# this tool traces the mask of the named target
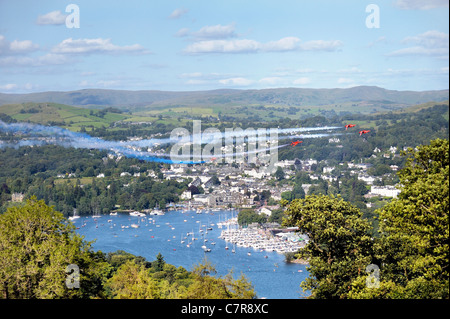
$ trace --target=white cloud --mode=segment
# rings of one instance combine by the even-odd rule
[[[177,32],[175,35],[175,36],[180,37],[184,37],[188,36],[190,31],[189,28],[183,28],[178,31]]]
[[[342,42],[337,40],[331,41],[316,40],[307,42],[302,44],[300,39],[295,37],[286,37],[279,40],[263,43],[253,40],[246,39],[226,40],[208,40],[195,42],[185,48],[184,53],[191,54],[220,53],[245,53],[268,52],[306,51],[333,51],[342,46]]]
[[[10,43],[10,50],[13,52],[18,52],[16,53],[24,52],[28,52],[36,50],[39,46],[36,44],[32,43],[32,41],[28,40],[20,41],[14,40],[14,41]]]
[[[275,85],[283,81],[283,79],[279,77],[265,77],[259,80],[260,85],[261,84],[268,85]]]
[[[169,18],[172,19],[177,19],[186,14],[189,10],[188,10],[184,8],[177,8],[170,14]]]
[[[401,9],[408,10],[426,10],[443,7],[448,7],[449,5],[449,1],[447,0],[397,0],[395,4]]]
[[[38,45],[33,43],[32,41],[28,40],[21,41],[15,40],[11,42],[6,39],[3,35],[0,35],[0,56],[2,56],[20,54],[31,52],[36,50],[40,47]]]
[[[204,75],[203,73],[199,72],[193,72],[191,73],[183,73],[179,76],[182,78],[196,78],[203,77]]]
[[[449,38],[449,34],[448,34],[434,30],[430,31],[428,31],[423,33],[416,36],[409,37],[405,38],[402,42],[407,43],[413,43],[426,47],[448,47]]]
[[[197,79],[190,79],[185,82],[185,83],[189,85],[201,85],[209,83],[209,81]]]
[[[197,39],[201,40],[214,39],[221,39],[232,38],[237,36],[235,32],[235,23],[231,23],[233,24],[226,25],[222,25],[206,26],[202,27],[199,31],[195,32],[192,33],[192,36]]]
[[[237,78],[231,78],[219,80],[219,83],[224,85],[231,86],[247,86],[252,84],[255,82],[252,80],[240,77],[235,77]]]
[[[1,85],[0,86],[0,90],[2,91],[13,92],[17,92],[24,91],[22,90],[28,91],[39,88],[39,85],[36,85],[31,83],[27,83],[19,85],[15,83],[9,83]]]
[[[433,30],[434,31],[428,31],[418,35],[405,38],[401,43],[409,44],[413,44],[413,46],[406,48],[400,49],[387,54],[387,56],[393,56],[391,57],[412,55],[427,56],[435,56],[441,58],[448,58],[449,50],[449,35],[445,33]]]
[[[352,83],[355,81],[352,79],[348,78],[344,78],[340,77],[342,78],[338,78],[337,83],[340,84],[347,84]]]
[[[125,46],[120,46],[112,44],[110,39],[104,39],[100,38],[92,39],[75,39],[69,38],[64,40],[53,48],[52,51],[53,53],[66,54],[80,54],[103,53],[148,53],[145,48],[138,44],[136,44]]]
[[[293,84],[298,85],[303,85],[311,83],[311,82],[310,78],[306,77],[303,77],[299,78],[293,81]]]
[[[105,88],[114,87],[119,87],[121,85],[121,81],[117,80],[101,80],[96,82],[97,85]]]
[[[199,41],[189,45],[185,48],[184,52],[188,54],[216,53],[244,53],[255,52],[259,50],[261,45],[257,41],[251,40],[244,39],[240,40],[211,40]]]
[[[338,73],[342,73],[346,74],[351,73],[351,74],[358,73],[362,73],[362,70],[360,68],[356,67],[350,67],[352,68],[344,69],[340,69],[336,72]]]
[[[3,90],[8,91],[16,89],[18,87],[17,84],[11,83],[7,83],[9,84],[0,85],[0,90]]]
[[[386,37],[384,36],[380,36],[379,38],[374,41],[371,42],[366,46],[370,48],[377,44],[382,43],[382,44],[386,44],[388,42]]]
[[[326,41],[324,40],[314,40],[305,43],[301,45],[301,50],[308,51],[334,51],[336,50],[343,45],[343,42],[339,40]]]
[[[264,51],[270,52],[283,51],[288,51],[297,50],[299,47],[300,39],[295,37],[286,37],[276,41],[272,41],[261,45],[261,49]]]
[[[53,11],[43,15],[38,16],[36,23],[39,25],[60,25],[65,24],[65,22],[67,15],[58,10],[59,11]]]
[[[233,38],[237,36],[235,32],[235,23],[232,23],[228,25],[219,25],[221,24],[210,26],[203,26],[199,31],[192,32],[187,28],[183,28],[178,31],[174,36],[180,37],[184,37],[191,36],[193,41],[214,40],[218,40],[222,39]]]
[[[51,65],[56,65],[65,64],[73,61],[67,57],[63,55],[50,53],[45,55],[37,57],[19,56],[8,56],[0,58],[0,66],[9,67],[16,67],[14,66],[23,67],[31,67]]]

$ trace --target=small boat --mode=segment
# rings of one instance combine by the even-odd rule
[[[69,220],[74,220],[79,218],[81,217],[77,215],[77,209],[74,208],[73,212],[73,216],[69,217]]]
[[[143,213],[141,213],[137,211],[134,211],[129,213],[130,216],[140,217],[147,216]]]
[[[212,250],[208,248],[204,245],[201,247],[204,251],[205,252],[209,252]]]
[[[131,227],[134,228],[139,228],[139,225],[137,224],[131,224]]]

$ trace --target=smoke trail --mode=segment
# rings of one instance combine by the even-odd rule
[[[86,133],[73,132],[64,128],[27,123],[13,123],[7,124],[0,120],[0,130],[8,133],[31,136],[14,143],[7,143],[0,141],[0,148],[7,147],[58,145],[65,147],[97,149],[98,150],[106,150],[115,154],[147,161],[172,164],[194,164],[205,163],[205,161],[190,161],[191,155],[173,155],[165,153],[145,152],[139,149],[164,144],[171,144],[179,141],[179,139],[169,138],[164,138],[158,139],[154,138],[135,141],[107,141],[100,138],[90,136]],[[221,133],[219,134],[224,140],[243,137],[247,137],[247,143],[258,141],[256,135],[261,133],[257,130],[243,130]],[[203,154],[202,159],[221,158],[259,153],[263,153],[288,146],[290,144],[284,144],[263,148],[257,150],[226,154],[222,154],[222,156]],[[185,137],[186,141],[190,144],[198,143],[205,144],[217,137],[216,133],[203,132],[205,133],[195,134]],[[335,130],[343,127],[326,127],[314,127],[277,129],[278,134],[293,134],[297,132],[308,132],[326,130]],[[306,134],[282,136],[278,136],[276,143],[280,140],[295,138],[318,138],[340,134],[321,133],[323,134]],[[267,141],[267,145],[273,144]],[[163,157],[170,157],[173,159],[168,159]]]

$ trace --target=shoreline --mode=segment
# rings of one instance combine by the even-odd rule
[[[301,258],[297,258],[299,259],[293,259],[287,263],[292,263],[305,265],[309,265],[309,261]]]

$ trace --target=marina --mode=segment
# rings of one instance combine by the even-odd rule
[[[236,221],[236,211],[225,210],[221,211],[203,210],[190,210],[188,211],[168,211],[161,215],[152,215],[138,216],[130,212],[110,215],[101,215],[94,218],[85,216],[72,220],[79,234],[85,236],[85,240],[94,240],[93,249],[100,250],[105,253],[123,250],[138,256],[144,257],[149,261],[154,261],[158,253],[162,254],[166,262],[190,270],[205,258],[215,266],[218,276],[223,276],[232,271],[235,278],[239,277],[241,273],[247,277],[253,285],[258,298],[289,299],[297,299],[307,295],[302,293],[299,285],[308,275],[305,265],[285,262],[285,258],[282,249],[288,250],[293,243],[298,245],[302,242],[295,243],[280,236],[273,235],[273,246],[268,245],[272,242],[254,228],[238,229]]]
[[[284,239],[280,236],[271,236],[261,229],[251,228],[244,228],[242,229],[228,229],[221,232],[220,238],[239,247],[251,248],[263,251],[276,252],[281,254],[290,252],[294,253],[301,249],[305,246],[307,239],[298,236],[294,241],[286,238]]]

